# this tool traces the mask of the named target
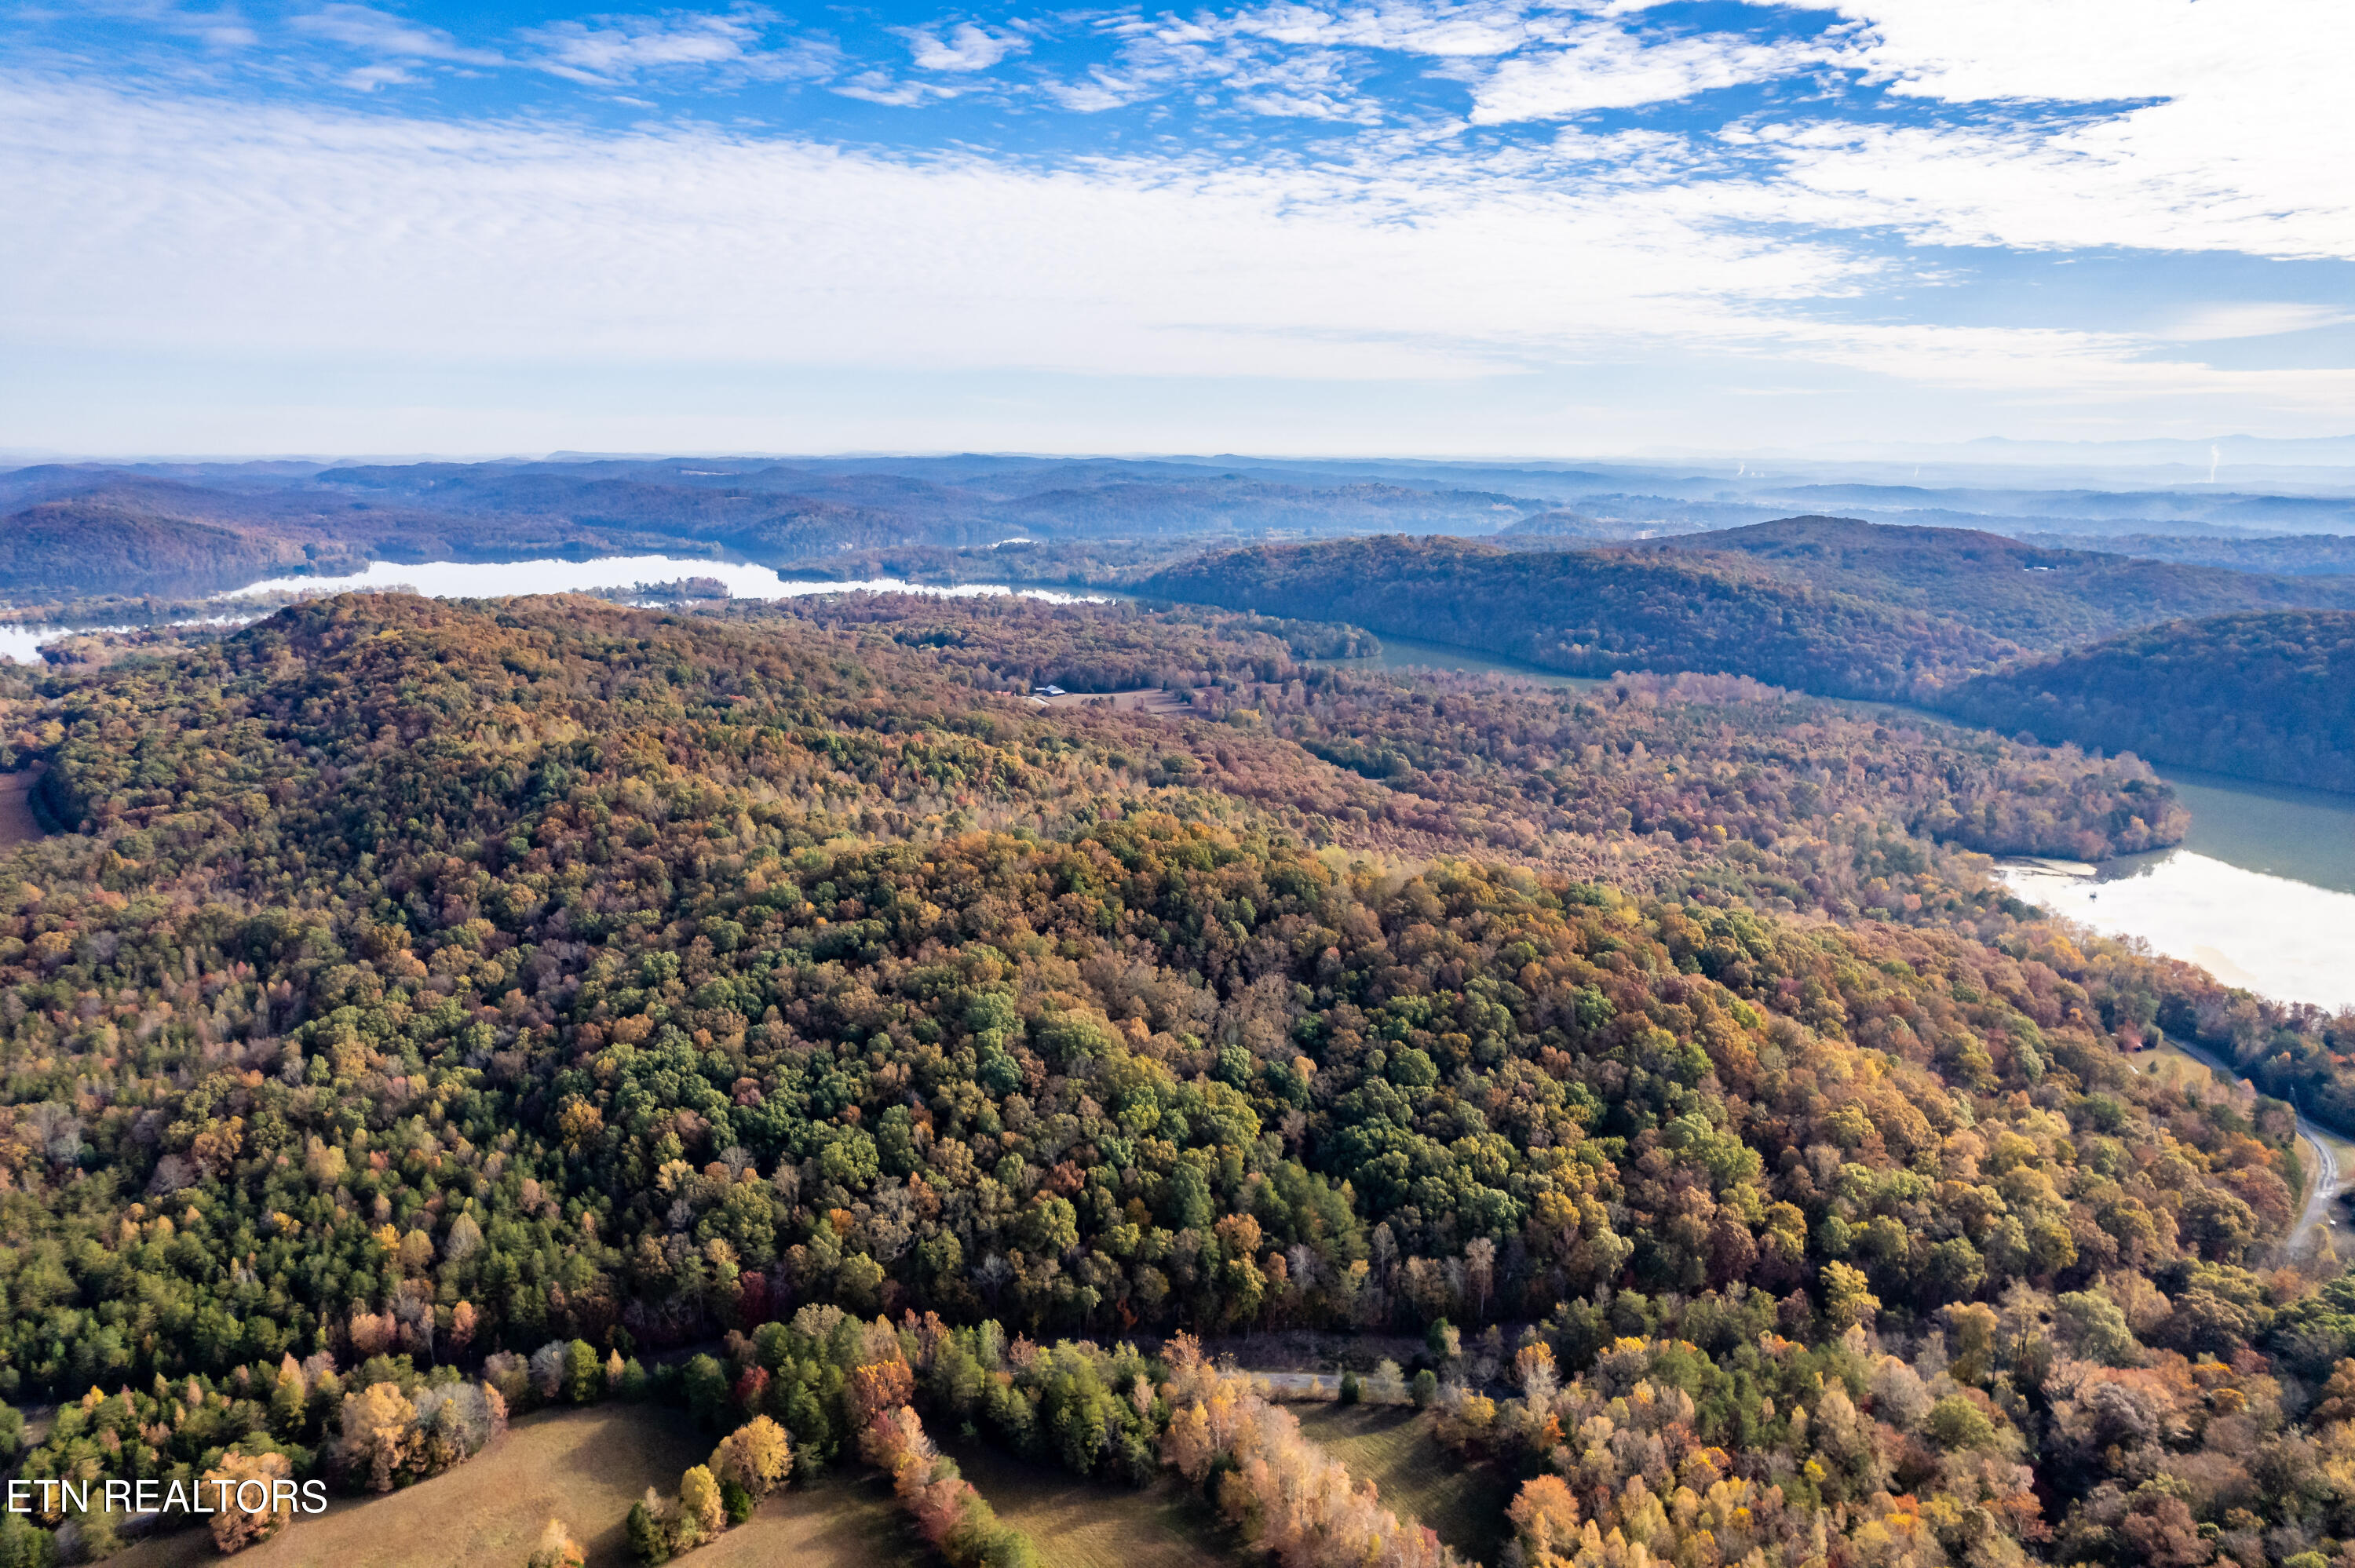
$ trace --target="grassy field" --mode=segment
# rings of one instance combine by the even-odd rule
[[[969,1481],[984,1495],[1001,1519],[1029,1534],[1048,1568],[1180,1568],[1240,1559],[1231,1536],[1212,1510],[1167,1476],[1144,1489],[1085,1480],[1060,1470],[1035,1465],[979,1443],[959,1442],[944,1446]]]
[[[1339,1406],[1337,1403],[1293,1405],[1304,1433],[1348,1467],[1354,1480],[1375,1482],[1382,1501],[1403,1517],[1411,1514],[1461,1554],[1487,1563],[1494,1563],[1509,1534],[1503,1513],[1513,1494],[1509,1483],[1485,1467],[1467,1467],[1436,1442],[1430,1416],[1396,1407]]]
[[[852,1462],[808,1487],[795,1483],[765,1502],[751,1520],[680,1561],[698,1568],[916,1568],[931,1561],[908,1525],[885,1480]]]
[[[41,838],[42,831],[30,807],[29,793],[40,778],[40,769],[37,768],[8,774],[0,774],[0,851]]]
[[[712,1443],[681,1413],[651,1407],[615,1405],[527,1416],[490,1451],[451,1472],[383,1498],[337,1500],[326,1515],[299,1520],[275,1539],[238,1557],[243,1568],[520,1568],[549,1516],[562,1518],[587,1551],[590,1568],[621,1568],[634,1562],[623,1530],[629,1509],[649,1485],[673,1492],[683,1469],[708,1457]],[[897,1568],[920,1562],[886,1486],[853,1474],[837,1472],[806,1487],[798,1478],[748,1521],[687,1560],[712,1568],[791,1563],[799,1568]],[[220,1561],[206,1531],[191,1531],[142,1543],[111,1561],[126,1568],[190,1568]]]

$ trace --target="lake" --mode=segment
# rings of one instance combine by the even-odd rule
[[[852,581],[805,581],[784,578],[768,567],[739,563],[655,556],[577,561],[549,559],[500,563],[435,562],[409,565],[375,561],[361,574],[339,577],[293,577],[256,583],[238,592],[337,592],[407,586],[429,597],[500,597],[523,594],[596,591],[700,577],[722,581],[736,599],[773,599],[857,591],[907,593],[946,598],[1022,596],[1057,603],[1095,602],[1093,596],[988,583],[938,587],[884,578]]]
[[[434,562],[409,565],[375,561],[362,573],[338,577],[294,577],[268,579],[214,598],[229,606],[241,595],[272,593],[325,593],[410,587],[429,597],[501,597],[522,594],[591,591],[707,577],[725,583],[735,599],[773,599],[858,591],[906,593],[947,598],[1021,596],[1060,604],[1104,601],[1098,596],[990,583],[938,587],[883,578],[843,582],[787,580],[767,567],[704,559],[680,559],[655,556],[578,561],[549,559],[501,563]],[[0,660],[37,662],[40,646],[80,632],[132,630],[130,626],[79,627],[0,625]],[[234,625],[253,617],[230,614],[175,621],[170,624]]]
[[[1996,874],[2023,900],[2108,934],[2143,938],[2155,951],[2199,964],[2224,981],[2279,1001],[2309,1002],[2334,1010],[2355,1005],[2355,797],[2248,782],[2190,770],[2157,768],[2193,813],[2185,842],[2169,850],[2121,858],[2095,870],[2070,871],[2052,862],[1999,863]],[[1346,662],[1354,667],[1430,668],[1521,676],[1557,685],[1600,685],[1470,650],[1384,635],[1382,653],[1376,660]],[[1887,704],[1842,703],[1893,719],[1934,726],[1954,722],[1926,712]]]
[[[0,624],[0,662],[39,662],[41,647],[67,637],[101,632],[123,632],[144,629],[129,625],[65,627],[53,625],[35,626]],[[236,614],[176,620],[175,625],[206,624],[228,626],[241,625],[253,617]]]
[[[2309,1002],[2330,1009],[2355,1006],[2355,797],[2251,783],[2172,768],[2158,769],[2194,813],[2186,842],[2173,849],[2120,858],[2088,874],[2047,864],[2009,863],[1998,874],[2022,899],[2107,933],[2142,938],[2157,951],[2202,965],[2220,980],[2280,1001]]]

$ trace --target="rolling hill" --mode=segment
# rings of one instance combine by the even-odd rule
[[[2140,558],[2105,551],[2051,548],[1976,530],[1889,525],[1838,517],[1804,516],[1637,546],[1629,549],[1742,556],[1785,578],[1966,622],[1981,631],[2034,648],[2051,648],[2160,621],[2249,610],[2299,608],[2355,609],[2355,584]]]
[[[31,597],[110,593],[200,594],[240,586],[272,573],[302,569],[308,558],[297,544],[186,518],[134,511],[101,502],[53,501],[38,503],[0,521],[0,591]]]
[[[1977,676],[1945,694],[1937,705],[1965,719],[2009,732],[2025,730],[2048,742],[2066,741],[2258,780],[2355,792],[2355,612],[2278,610],[2166,623]]]
[[[1510,551],[1460,540],[1383,537],[1301,546],[1260,546],[1190,560],[1146,579],[1140,592],[1306,620],[1344,620],[1384,633],[1449,642],[1583,676],[1637,670],[1722,672],[1830,695],[1891,698],[1914,695],[2015,652],[2010,643],[1955,620],[1790,579],[1738,556],[1629,550]]]

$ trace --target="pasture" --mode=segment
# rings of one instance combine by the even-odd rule
[[[327,1514],[299,1519],[270,1542],[238,1555],[242,1568],[521,1568],[549,1516],[562,1519],[585,1549],[590,1568],[623,1568],[634,1563],[623,1531],[628,1510],[650,1485],[672,1493],[684,1468],[707,1458],[713,1443],[680,1411],[615,1404],[525,1416],[488,1451],[451,1471],[384,1497],[336,1499]],[[710,1568],[786,1563],[800,1568],[895,1568],[922,1562],[886,1487],[853,1463],[808,1484],[799,1474],[749,1520],[687,1559]],[[190,1568],[223,1561],[201,1528],[139,1542],[110,1561],[124,1568]]]
[[[1514,1489],[1487,1467],[1466,1465],[1437,1443],[1430,1415],[1400,1407],[1315,1404],[1291,1406],[1304,1433],[1348,1467],[1354,1480],[1374,1482],[1384,1505],[1429,1527],[1461,1555],[1485,1563],[1496,1563],[1510,1533],[1504,1516]]]

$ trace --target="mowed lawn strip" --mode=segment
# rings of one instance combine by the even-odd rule
[[[1305,1434],[1348,1467],[1354,1481],[1374,1481],[1383,1505],[1426,1526],[1460,1554],[1485,1563],[1496,1563],[1509,1533],[1504,1514],[1514,1491],[1508,1481],[1484,1466],[1470,1466],[1444,1448],[1435,1438],[1432,1416],[1399,1407],[1306,1404],[1291,1406]]]
[[[1211,1510],[1174,1478],[1165,1474],[1146,1489],[1082,1478],[1062,1470],[1029,1462],[983,1443],[958,1441],[943,1447],[1002,1520],[1028,1533],[1048,1568],[1198,1568],[1200,1564],[1240,1562],[1231,1534]]]

